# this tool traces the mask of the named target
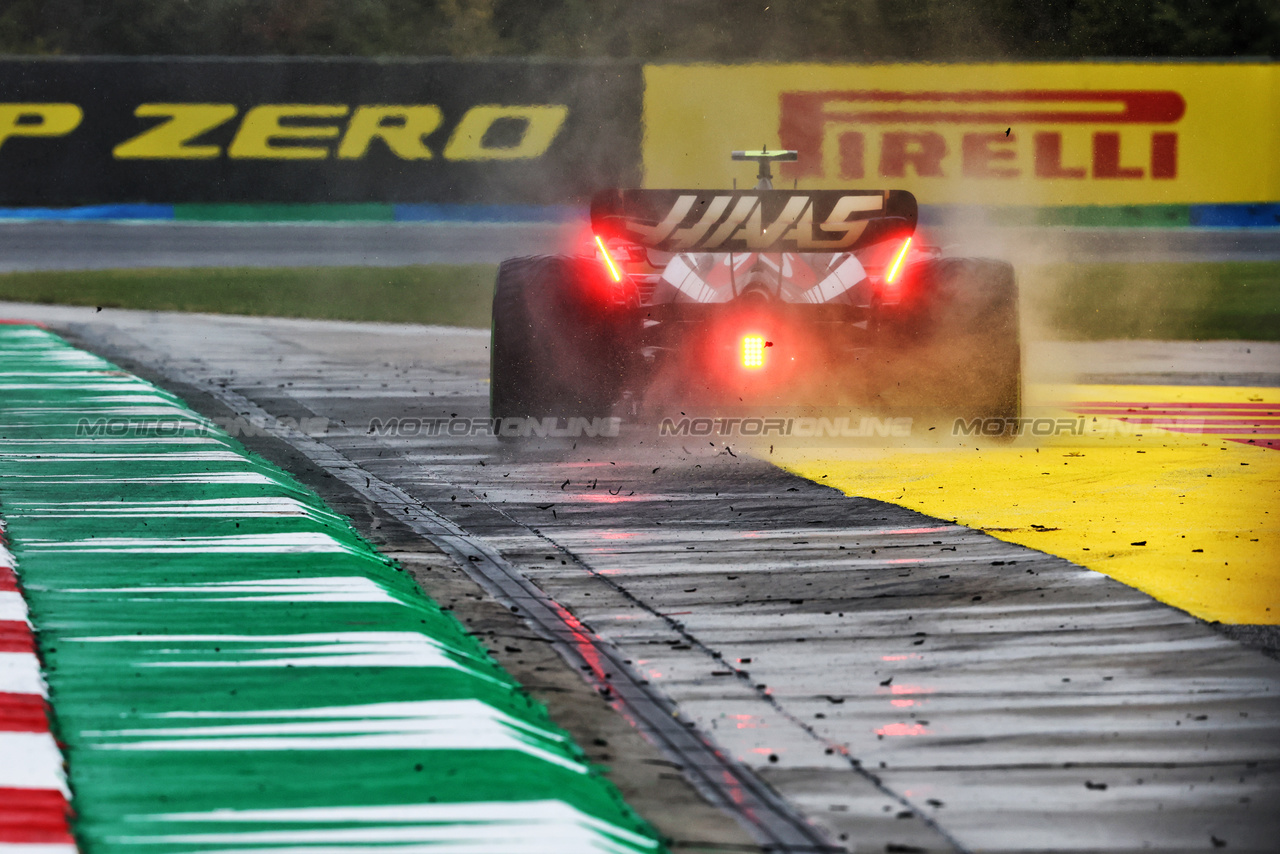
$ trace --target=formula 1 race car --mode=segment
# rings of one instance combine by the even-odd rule
[[[733,159],[758,162],[758,183],[752,191],[613,189],[596,194],[591,204],[591,253],[513,258],[500,265],[493,302],[490,404],[493,419],[633,417],[692,407],[719,412],[764,406],[861,408],[866,412],[999,419],[1014,428],[1020,413],[1021,373],[1017,288],[1012,267],[1004,261],[947,257],[918,243],[916,199],[906,190],[790,191],[772,189],[771,162],[796,160],[795,151],[734,151]]]

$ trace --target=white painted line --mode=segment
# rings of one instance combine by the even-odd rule
[[[5,453],[6,458],[15,462],[24,462],[36,460],[53,463],[72,462],[78,463],[89,462],[194,462],[236,462],[242,465],[246,462],[245,457],[233,451],[178,451],[167,453],[27,453]]]
[[[350,547],[329,534],[314,532],[286,532],[267,534],[233,535],[220,537],[192,537],[177,539],[130,537],[103,537],[84,540],[69,540],[55,541],[31,540],[25,543],[26,548],[48,552],[94,553],[341,553],[369,555],[367,550]]]
[[[6,407],[6,414],[19,415],[64,415],[76,417],[97,417],[110,418],[114,416],[136,418],[140,416],[147,416],[210,426],[211,422],[196,415],[189,410],[165,400],[157,398],[148,398],[145,402],[160,405],[132,406],[113,409],[100,406],[79,406],[75,407],[47,406]],[[27,424],[23,426],[40,426]]]
[[[225,446],[225,440],[217,437],[195,436],[118,437],[95,436],[80,438],[29,440],[13,439],[0,439],[0,449],[31,447],[39,450],[62,445],[83,446],[87,438],[91,438],[95,447],[108,446],[132,446],[137,445],[152,446],[201,444],[208,445]],[[22,456],[6,450],[5,456]],[[192,427],[199,426],[191,423]]]
[[[279,710],[255,710],[230,712],[186,711],[170,712],[147,716],[156,719],[204,719],[245,720],[286,717],[300,720],[314,718],[347,718],[370,719],[427,716],[456,716],[479,713],[486,714],[496,713],[516,726],[540,733],[546,732],[541,727],[509,717],[479,699],[399,701],[348,706],[334,706]],[[547,732],[547,737],[568,742],[567,736]]]
[[[66,642],[146,643],[167,645],[158,652],[169,660],[138,660],[136,667],[210,668],[243,667],[281,668],[294,667],[400,667],[457,669],[483,680],[503,684],[502,680],[488,675],[488,661],[448,648],[433,638],[412,632],[347,632],[343,633],[262,636],[242,635],[135,635],[68,638]],[[185,643],[218,644],[220,652],[205,649],[186,651],[172,648]],[[246,644],[240,648],[231,644]]]
[[[556,742],[518,725],[494,709],[486,713],[459,716],[398,719],[287,722],[194,727],[142,729],[81,733],[86,737],[131,739],[94,743],[92,749],[155,752],[415,750],[513,750],[581,774],[588,774],[588,766],[548,748]]]
[[[459,700],[429,700],[312,708],[258,710],[238,712],[172,712],[146,716],[146,720],[205,720],[238,721],[272,719],[271,723],[223,723],[213,726],[177,727],[165,725],[113,731],[83,731],[84,736],[148,736],[165,738],[216,733],[232,735],[339,733],[411,731],[419,728],[428,732],[442,724],[453,725],[470,721],[491,722],[553,742],[566,743],[569,739],[565,735],[510,716],[480,700],[463,699]]]
[[[283,846],[294,852],[354,852],[395,850],[399,854],[476,854],[483,851],[501,851],[516,854],[561,854],[568,851],[619,852],[640,848],[658,850],[658,842],[597,819],[557,800],[400,805],[385,807],[340,807],[252,810],[223,810],[201,813],[178,813],[128,817],[131,822],[256,824],[302,824],[309,828],[252,831],[242,828],[224,833],[171,834],[117,838],[112,841],[128,844],[149,843],[235,845],[236,852],[280,850]],[[313,829],[329,823],[367,826]],[[385,848],[386,843],[399,843],[392,849]]]
[[[162,412],[180,412],[190,417],[189,411],[176,404],[172,398],[156,393],[144,394],[118,394],[87,396],[78,399],[76,407],[50,407],[36,406],[7,408],[9,412],[17,413],[34,412],[67,412],[99,415],[126,414],[138,411],[130,407],[125,407],[114,410],[106,409],[104,405],[139,404],[146,404],[154,406]]]
[[[25,390],[36,391],[70,389],[87,392],[119,392],[123,390],[140,390],[139,384],[130,382],[126,380],[106,381],[101,380],[92,383],[74,384],[62,382],[6,382],[0,383],[0,391],[20,391]]]
[[[184,501],[171,501],[167,500],[143,502],[119,501],[73,501],[25,503],[19,512],[10,508],[8,515],[12,517],[40,516],[46,518],[83,518],[87,516],[102,518],[158,517],[162,516],[226,518],[298,516],[320,517],[337,520],[336,515],[293,498],[264,496],[223,499],[195,499]]]
[[[131,601],[259,602],[362,603],[405,604],[370,578],[357,576],[339,577],[266,579],[257,581],[220,582],[198,584],[112,588],[71,588],[64,591],[70,593],[138,593],[144,596],[131,597]],[[184,596],[160,596],[165,593],[180,593]]]
[[[266,485],[297,492],[278,480],[259,473],[230,471],[232,472],[160,475],[131,477],[53,477],[13,475],[15,477],[24,477],[29,481],[52,485],[85,484],[101,485],[106,484],[141,484],[145,485],[160,484],[237,485]]]

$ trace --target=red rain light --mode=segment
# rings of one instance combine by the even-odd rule
[[[621,282],[622,276],[620,271],[606,248],[602,239],[599,235],[595,235],[595,240],[605,264],[611,276],[615,282]]]
[[[742,336],[741,343],[741,362],[744,368],[751,369],[761,369],[764,364],[765,339],[761,336],[755,335]]]
[[[912,242],[912,237],[907,237],[894,257],[892,262],[889,267],[885,279],[886,283],[892,284],[900,271],[908,252]]]

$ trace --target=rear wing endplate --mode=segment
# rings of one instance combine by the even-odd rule
[[[844,252],[914,233],[918,216],[917,202],[910,192],[898,190],[876,191],[840,190],[798,191],[772,190],[734,191],[613,189],[596,194],[591,203],[591,216],[594,233],[607,240],[617,238],[665,252]]]

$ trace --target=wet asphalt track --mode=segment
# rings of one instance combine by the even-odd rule
[[[65,270],[152,267],[253,266],[391,266],[438,263],[496,263],[515,255],[547,253],[572,245],[583,230],[583,225],[439,223],[435,224],[253,224],[66,222],[0,222],[0,272],[57,269]],[[966,254],[992,254],[1020,264],[1058,261],[1213,261],[1280,260],[1280,229],[1248,229],[984,228],[967,226],[927,229],[928,240],[944,245],[958,243],[966,246]]]
[[[370,434],[371,418],[484,416],[487,335],[471,330],[0,306],[0,316],[47,318],[99,352],[165,382],[209,415],[226,415],[230,404],[291,419],[323,418],[327,429],[289,445],[267,436],[246,441],[299,473],[468,622],[613,774],[634,805],[687,850],[740,850],[749,840],[735,824],[693,798],[684,780],[695,771],[641,741],[607,703],[628,711],[600,672],[623,666],[676,706],[679,722],[738,760],[818,829],[812,837],[852,851],[973,851],[1274,850],[1280,829],[1280,662],[1117,582],[1050,556],[885,503],[848,497],[717,445],[661,442],[646,429],[628,430],[620,442],[507,447],[485,437]],[[436,519],[456,526],[530,581],[617,655],[580,680],[531,627],[479,590],[450,560],[413,533]],[[1149,355],[1146,365],[1169,381],[1210,375],[1229,361],[1191,346]],[[1127,369],[1099,350],[1073,360],[1088,372],[1113,376]],[[1263,377],[1273,371],[1272,354],[1234,368]]]

